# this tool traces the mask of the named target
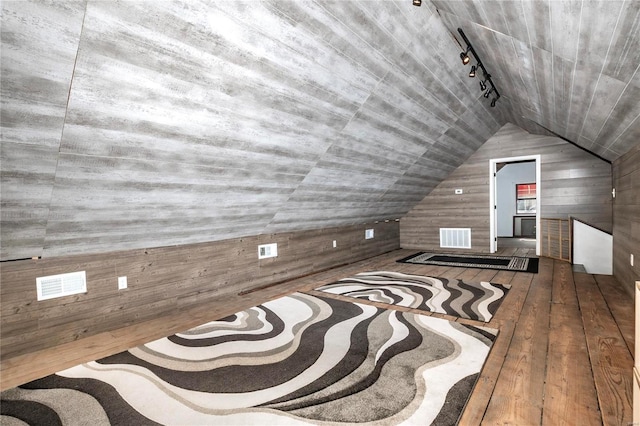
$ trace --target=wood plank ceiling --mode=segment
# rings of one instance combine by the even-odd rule
[[[457,1],[433,0],[448,29],[454,31],[461,27],[472,42],[500,91],[508,99],[501,99],[505,107],[499,109],[505,120],[511,122],[532,133],[543,133],[547,129],[609,160],[614,160],[640,142],[640,2],[633,0],[492,1]]]
[[[162,1],[108,2],[96,1],[31,2],[2,1],[1,104],[1,260],[100,252],[218,240],[265,233],[332,227],[401,217],[508,121],[532,132],[546,132],[541,125],[612,161],[637,143],[640,137],[638,68],[640,47],[638,1],[562,2],[425,1],[418,9],[409,1]],[[460,48],[451,33],[463,26],[504,96],[493,109],[459,61]]]

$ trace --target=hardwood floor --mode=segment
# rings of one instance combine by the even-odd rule
[[[633,300],[614,278],[573,272],[568,263],[541,257],[539,274],[395,263],[397,259],[410,255],[414,250],[398,250],[374,258],[308,276],[239,296],[232,296],[219,300],[214,306],[210,304],[149,321],[145,323],[10,359],[2,359],[2,390],[86,361],[97,359],[241,310],[294,291],[311,291],[314,287],[363,271],[384,270],[478,281],[482,280],[511,285],[511,290],[488,326],[499,329],[500,333],[460,421],[460,425],[628,425],[632,419],[632,357],[634,345]],[[501,254],[531,255],[531,249],[513,247],[501,249]],[[461,322],[474,322],[438,314],[433,315]]]

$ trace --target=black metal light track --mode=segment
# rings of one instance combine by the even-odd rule
[[[464,66],[470,63],[470,59],[468,55],[469,51],[473,56],[478,64],[472,65],[472,69],[468,77],[474,77],[478,74],[478,70],[482,71],[480,77],[484,79],[480,83],[480,87],[482,91],[486,91],[483,96],[488,99],[491,94],[495,94],[491,102],[491,107],[495,107],[497,101],[500,97],[500,95],[492,80],[490,75],[467,37],[461,28],[457,29],[466,45],[466,50],[460,53],[460,56]]]

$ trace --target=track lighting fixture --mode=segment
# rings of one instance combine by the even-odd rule
[[[465,52],[461,52],[460,55],[463,65],[465,65],[469,63],[470,62],[470,58],[468,55],[469,50],[470,52],[470,47],[467,47],[467,49]]]
[[[481,91],[486,92],[482,95],[487,99],[493,92],[494,96],[491,102],[491,107],[495,107],[496,103],[500,96],[491,78],[491,76],[486,69],[470,42],[461,28],[457,29],[466,44],[466,50],[460,53],[460,57],[464,65],[468,64],[471,59],[469,55],[469,51],[473,55],[478,65],[473,65],[469,73],[469,77],[475,77],[477,72],[482,72],[483,79],[479,83]]]
[[[415,6],[419,6],[417,7],[421,6],[422,2],[422,0],[413,0],[413,5]]]

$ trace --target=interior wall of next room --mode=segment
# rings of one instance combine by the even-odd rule
[[[489,165],[491,159],[541,155],[541,186],[538,190],[540,214],[542,218],[566,218],[571,215],[610,232],[612,227],[611,164],[557,137],[531,134],[510,123],[504,126],[486,142],[462,165],[455,170],[408,213],[400,221],[400,243],[402,248],[425,250],[440,250],[439,228],[471,228],[471,252],[490,252],[490,192]],[[456,194],[456,189],[463,189],[462,194]]]
[[[497,225],[498,237],[514,237],[513,218],[517,214],[516,207],[516,184],[535,183],[536,178],[535,171],[535,162],[531,162],[509,163],[497,172],[496,185]]]

